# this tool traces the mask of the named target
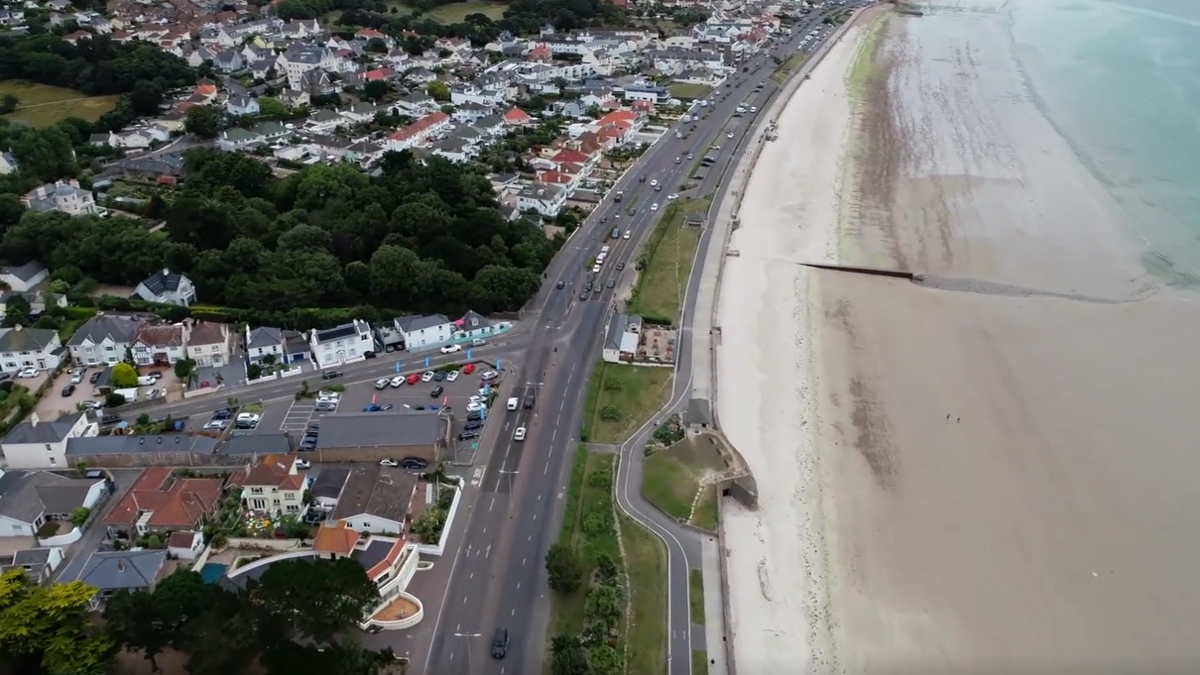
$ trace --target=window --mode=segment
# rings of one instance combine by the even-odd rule
[[[47,452],[51,452],[53,451],[51,445],[49,444],[45,444],[44,446]]]
[[[212,345],[211,350],[212,352],[216,352],[220,351],[220,345]]]
[[[365,520],[362,524],[363,529],[369,528],[371,527],[371,523],[366,521]]]
[[[287,501],[296,501],[296,493],[293,491],[289,491],[284,493],[284,499]]]
[[[49,461],[50,466],[56,466],[56,458],[50,456]]]
[[[263,489],[260,487],[251,487],[250,489],[250,493],[253,494],[263,494]]]
[[[115,347],[111,345],[107,345],[105,348],[105,351],[110,352],[111,352],[115,351]]]

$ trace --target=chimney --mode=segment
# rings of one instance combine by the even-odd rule
[[[14,330],[18,332],[22,330],[22,326],[20,324],[16,324],[13,329]]]
[[[36,427],[40,421],[39,416],[35,413],[30,413],[29,419],[31,426]]]
[[[162,271],[163,276],[169,276],[170,272],[169,268],[164,267]]]
[[[117,562],[117,568],[119,572],[123,572],[125,569],[125,564],[123,559],[118,559]]]

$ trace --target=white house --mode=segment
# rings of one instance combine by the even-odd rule
[[[241,486],[243,505],[248,509],[274,514],[298,514],[304,509],[303,494],[312,485],[308,474],[297,470],[296,463],[298,456],[293,454],[265,455],[255,466],[248,465],[242,470],[235,473],[230,480],[230,484]]]
[[[47,521],[69,521],[72,513],[79,508],[94,508],[108,489],[106,479],[73,479],[46,471],[0,471],[0,537],[26,537],[34,536]]]
[[[342,494],[329,519],[354,532],[366,532],[380,534],[399,534],[405,531],[413,497],[417,487],[417,475],[395,468],[372,466],[353,470],[348,477]]]
[[[7,373],[14,374],[25,368],[31,367],[41,370],[55,370],[59,365],[64,352],[57,331],[49,329],[26,328],[18,325],[0,335],[0,371]]]
[[[449,343],[453,338],[456,329],[454,322],[441,314],[432,315],[409,315],[394,319],[395,328],[403,337],[406,351],[420,351]]]
[[[5,175],[15,173],[19,168],[17,162],[11,153],[7,152],[0,152],[0,175]]]
[[[139,366],[164,365],[173,364],[186,357],[186,346],[184,328],[181,323],[167,325],[146,325],[141,328],[131,346],[134,362]]]
[[[0,281],[7,285],[9,290],[20,293],[26,293],[48,278],[49,270],[39,262],[31,261],[19,266],[8,266],[0,267]]]
[[[132,345],[143,324],[142,320],[129,316],[100,314],[90,319],[76,331],[69,341],[67,346],[76,365],[94,366],[102,364],[112,365],[124,359],[127,351]]]
[[[613,314],[605,334],[602,349],[602,358],[605,362],[612,363],[628,362],[633,360],[636,356],[639,343],[642,323],[641,317],[628,315],[618,312]]]
[[[520,212],[533,211],[547,217],[556,217],[565,204],[567,194],[565,190],[557,186],[538,182],[534,182],[522,189],[517,195],[517,207]]]
[[[278,363],[285,363],[283,330],[272,327],[260,327],[252,329],[247,325],[246,330],[245,346],[247,355],[250,362],[260,364],[268,360]]]
[[[20,423],[0,442],[0,447],[8,467],[14,469],[44,469],[63,468],[68,466],[65,456],[67,441],[72,438],[98,435],[98,426],[90,421],[85,413],[75,413],[61,416],[55,421],[41,422],[37,413],[32,413],[27,420]]]
[[[245,96],[233,96],[226,101],[224,107],[229,114],[237,116],[247,116],[258,115],[260,111],[260,107],[257,99]]]
[[[312,356],[318,367],[323,368],[363,360],[366,353],[375,351],[375,344],[369,324],[365,321],[355,319],[350,323],[326,330],[313,330],[310,335],[310,341]]]
[[[161,272],[156,272],[141,282],[135,289],[134,295],[143,300],[150,302],[183,306],[188,306],[196,301],[196,292],[193,284],[185,275],[172,272],[165,267]]]
[[[81,188],[76,180],[60,181],[43,185],[25,194],[20,201],[31,211],[38,212],[60,211],[75,216],[101,213],[100,209],[95,203],[92,192]]]
[[[230,333],[229,328],[226,324],[207,322],[198,322],[191,327],[186,339],[187,347],[187,357],[193,360],[199,367],[220,367],[231,363]]]

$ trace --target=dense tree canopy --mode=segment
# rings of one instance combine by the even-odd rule
[[[43,672],[53,675],[102,675],[109,670],[115,649],[114,640],[88,620],[88,604],[97,590],[78,581],[50,586],[40,586],[31,582],[21,569],[5,572],[0,578],[0,662],[12,666],[12,672],[30,673]]]
[[[283,311],[296,307],[346,307],[362,303],[410,311],[460,312],[468,308],[486,312],[518,309],[538,289],[542,272],[562,242],[545,238],[542,230],[526,220],[505,221],[487,178],[472,168],[435,157],[416,163],[408,152],[385,155],[380,176],[372,178],[353,165],[314,165],[280,180],[264,165],[250,156],[199,149],[188,154],[185,187],[170,195],[164,209],[167,237],[148,231],[143,222],[119,217],[71,217],[58,213],[26,213],[19,222],[0,229],[0,258],[12,261],[40,259],[53,269],[70,266],[98,282],[131,285],[163,266],[186,273],[196,284],[202,302],[233,307]]]
[[[55,35],[33,36],[0,36],[0,80],[19,79],[78,90],[87,96],[129,93],[150,84],[162,91],[195,83],[195,73],[179,58],[143,41],[117,42],[105,36],[98,36],[72,44]]]

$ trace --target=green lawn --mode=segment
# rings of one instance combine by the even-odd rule
[[[467,15],[475,13],[481,13],[494,20],[502,19],[505,11],[510,3],[504,2],[492,2],[485,0],[468,0],[464,2],[457,2],[439,6],[422,15],[444,24],[462,23]],[[403,2],[390,2],[388,6],[396,6],[399,13],[407,14],[412,11],[413,7]]]
[[[621,516],[621,530],[630,585],[630,598],[633,627],[628,639],[628,662],[627,675],[660,675],[667,672],[666,654],[667,634],[666,581],[666,552],[661,540],[651,532],[627,517]]]
[[[673,83],[667,87],[672,97],[678,98],[684,100],[690,100],[701,99],[705,97],[714,90],[710,85],[687,83]]]
[[[20,101],[18,108],[12,113],[5,116],[6,119],[33,127],[42,127],[49,126],[63,119],[74,117],[90,121],[94,121],[114,108],[119,97],[113,96],[87,97],[74,90],[27,82],[26,81],[0,81],[0,95],[11,94],[16,96]]]
[[[671,203],[666,209],[648,240],[642,258],[643,266],[638,276],[637,284],[627,305],[628,312],[656,321],[667,321],[676,326],[680,319],[684,297],[694,258],[701,234],[701,228],[683,226],[686,214],[696,212],[707,213],[710,199],[682,199]]]
[[[692,650],[692,675],[707,675],[708,663],[709,659],[705,650]]]
[[[689,601],[691,622],[695,624],[704,625],[705,621],[704,594],[704,583],[702,570],[692,568],[689,572]]]
[[[696,527],[713,532],[717,531],[718,521],[718,487],[714,484],[703,486],[701,495],[693,511],[690,524]]]
[[[589,385],[582,436],[589,442],[614,444],[623,442],[656,413],[667,401],[671,393],[672,369],[663,367],[641,367],[622,364],[600,363],[596,367]],[[616,419],[606,419],[606,413],[616,412]]]
[[[800,65],[808,55],[803,52],[796,52],[783,62],[776,69],[771,75],[771,79],[778,83],[782,83],[792,71]]]
[[[643,496],[652,504],[668,515],[684,522],[691,517],[693,504],[703,479],[723,472],[728,468],[717,439],[708,434],[686,439],[666,449],[655,452],[644,460],[642,490]]]

